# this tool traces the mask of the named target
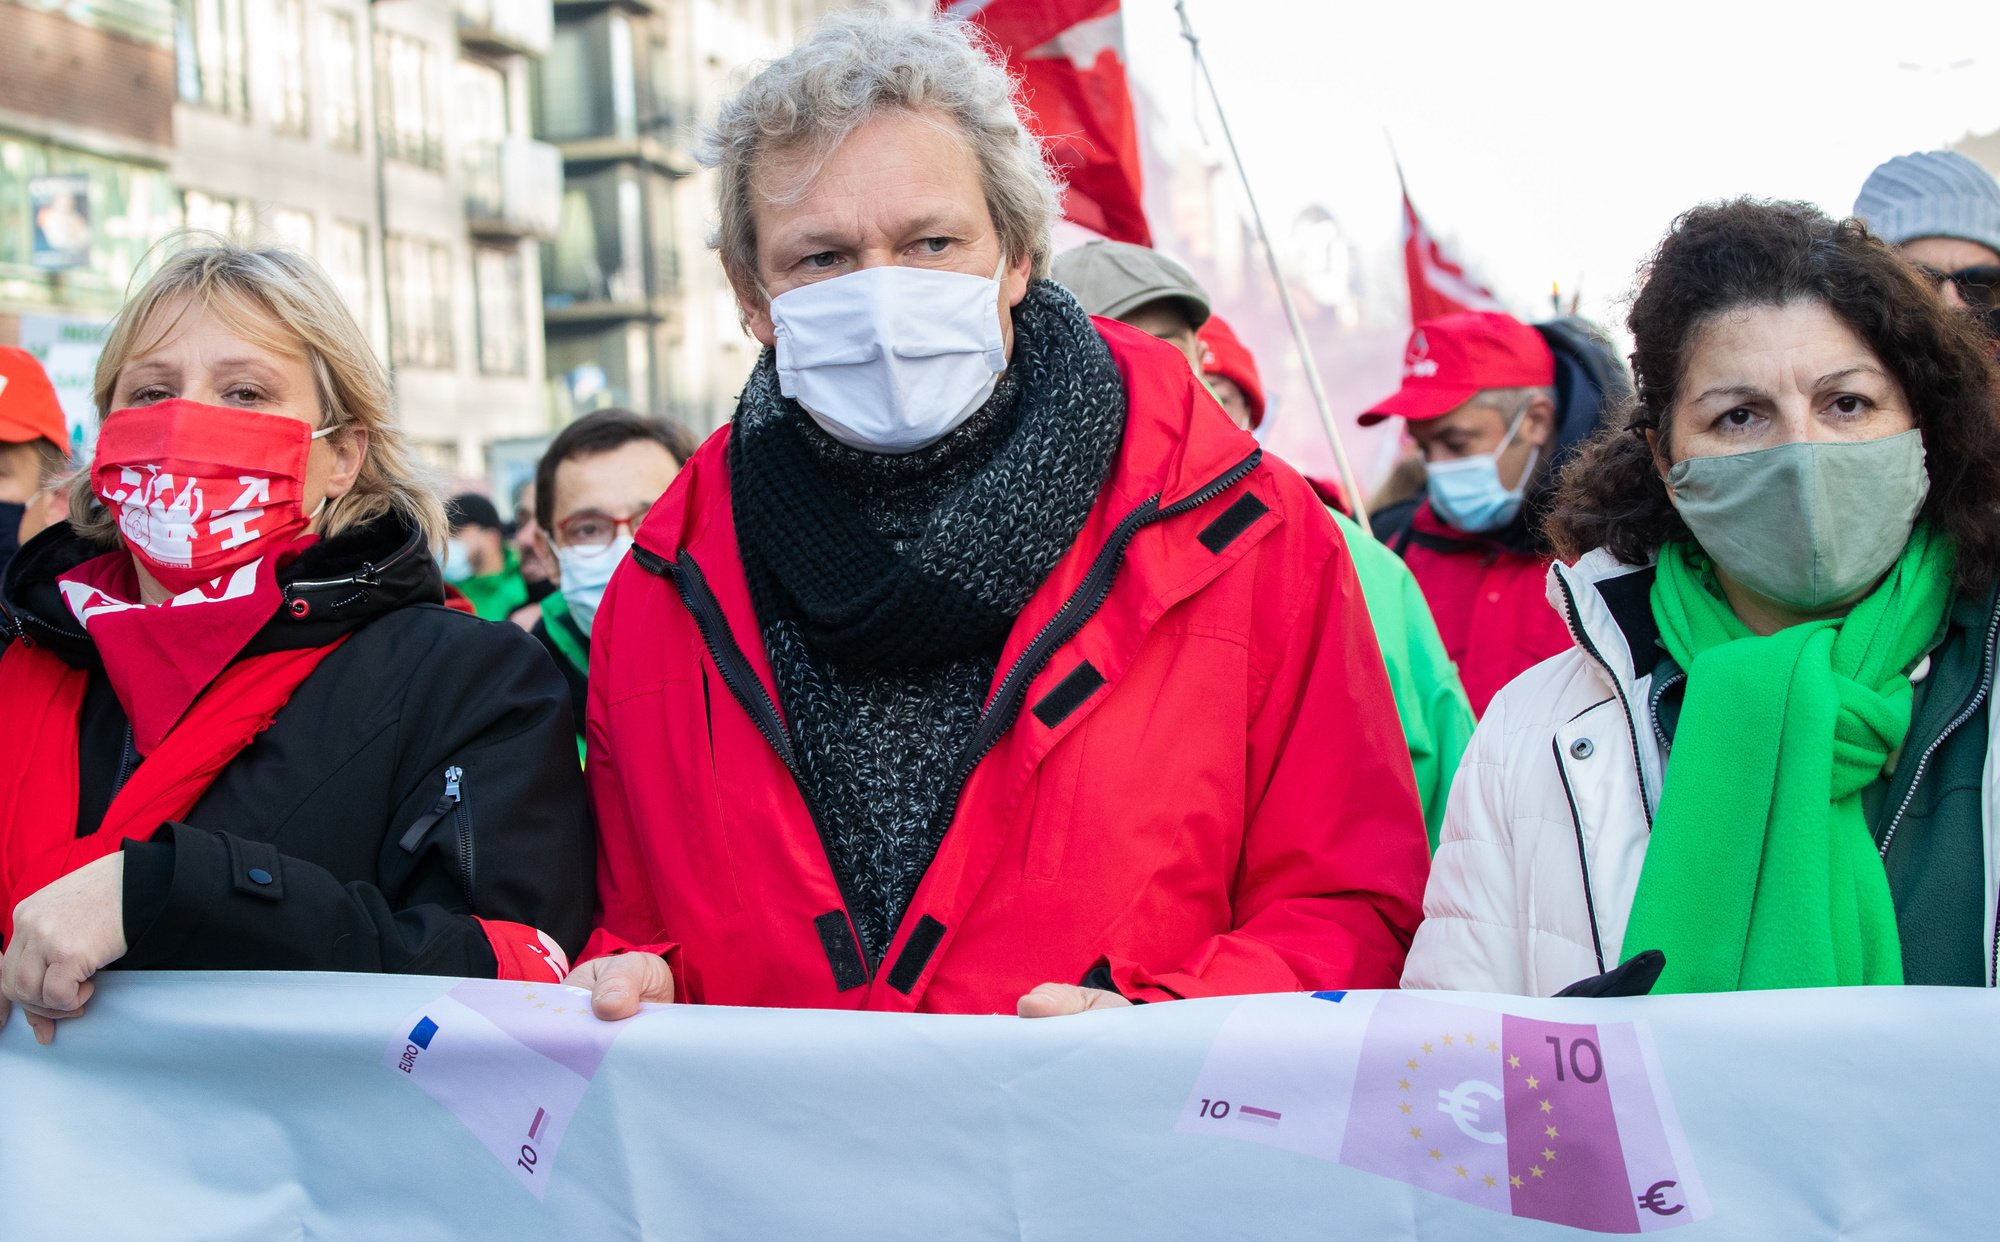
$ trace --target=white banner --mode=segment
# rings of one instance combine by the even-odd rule
[[[0,1035],[0,1237],[117,1239],[980,1238],[1553,1238],[1673,1230],[1677,1239],[1992,1237],[2000,1099],[2000,998],[1986,991],[1906,988],[1571,1001],[1412,993],[1323,993],[1172,1003],[1047,1021],[664,1006],[622,1025],[595,1023],[580,992],[554,986],[382,976],[116,973],[103,976],[90,1012],[40,1048],[18,1015]]]

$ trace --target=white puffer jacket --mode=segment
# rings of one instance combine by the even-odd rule
[[[1432,988],[1545,996],[1617,964],[1659,799],[1667,756],[1651,709],[1656,651],[1632,652],[1627,635],[1654,633],[1649,611],[1653,569],[1627,566],[1598,550],[1571,567],[1555,562],[1548,577],[1548,599],[1565,617],[1578,646],[1530,669],[1501,690],[1480,721],[1454,781],[1425,899],[1425,917],[1408,956],[1402,986]],[[1996,779],[1996,747],[2000,747],[1999,695],[1988,695],[1989,744],[1984,773],[1987,927],[1996,927],[1996,858],[2000,858],[2000,779]],[[1989,947],[1989,980],[1996,969]]]

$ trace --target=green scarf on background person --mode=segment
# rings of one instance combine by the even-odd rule
[[[1901,951],[1890,887],[1863,810],[1862,791],[1882,776],[1911,728],[1914,689],[1907,675],[1941,630],[1951,595],[1954,549],[1948,537],[1920,523],[1888,576],[1843,618],[1802,623],[1758,637],[1734,615],[1696,546],[1678,541],[1661,550],[1651,601],[1663,645],[1689,676],[1661,799],[1623,943],[1623,958],[1652,947],[1665,951],[1666,966],[1655,993],[1902,983]]]

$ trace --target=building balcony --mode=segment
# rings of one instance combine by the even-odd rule
[[[695,170],[693,162],[687,153],[651,135],[587,137],[559,142],[558,146],[564,163],[573,171],[585,171],[621,163],[640,164],[673,177],[689,177]]]
[[[548,51],[553,35],[554,20],[551,0],[456,0],[457,26],[461,45],[469,50],[495,56],[521,55],[540,57]]]
[[[499,141],[474,145],[466,150],[461,172],[468,229],[478,237],[553,240],[562,217],[563,157],[554,145],[527,138],[511,137]]]

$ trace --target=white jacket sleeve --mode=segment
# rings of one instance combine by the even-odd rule
[[[1520,924],[1513,817],[1514,754],[1521,741],[1509,735],[1508,691],[1501,691],[1477,727],[1454,780],[1424,900],[1424,920],[1416,933],[1402,978],[1402,987],[1526,994],[1527,929]]]

